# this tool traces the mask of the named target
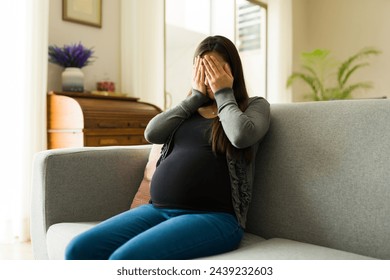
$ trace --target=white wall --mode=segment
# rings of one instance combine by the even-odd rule
[[[85,47],[93,47],[95,52],[96,60],[93,64],[82,69],[85,75],[85,90],[95,90],[97,81],[105,79],[109,79],[115,83],[119,92],[121,86],[120,69],[121,60],[120,51],[120,0],[108,0],[102,1],[103,4],[102,11],[103,16],[102,21],[102,28],[98,28],[66,21],[62,21],[62,0],[50,0],[49,21],[49,45],[54,44],[61,47],[65,44],[68,44],[81,42]],[[52,90],[61,91],[61,73],[63,69],[56,65],[49,63],[48,68],[48,83],[47,87],[48,91]]]
[[[370,90],[362,90],[353,96],[357,98],[361,98],[385,96],[390,97],[390,58],[390,38],[389,34],[390,18],[387,13],[390,9],[390,1],[385,0],[293,0],[293,69],[300,70],[299,54],[304,51],[310,51],[316,48],[323,48],[331,50],[334,55],[341,60],[345,59],[364,47],[375,47],[380,49],[383,53],[378,57],[370,57],[368,61],[372,64],[355,72],[353,81],[372,81],[374,84],[374,88]],[[303,93],[306,88],[302,87],[293,87],[294,101],[299,101],[303,100]]]
[[[293,0],[292,11],[292,35],[293,39],[292,48],[292,67],[291,71],[301,71],[300,64],[300,56],[301,52],[309,50],[309,31],[308,2],[309,0]],[[291,89],[290,93],[293,101],[300,101],[304,99],[303,96],[308,90],[306,86],[302,83],[294,83]],[[285,79],[283,86],[285,87],[286,83]]]
[[[292,12],[293,0],[273,0],[268,2],[268,52],[267,56],[268,60],[267,65],[268,78],[267,89],[267,98],[270,103],[279,103],[290,102],[292,98],[291,90],[285,88],[285,82],[288,76],[290,75],[292,67],[292,46],[293,42],[292,29]]]

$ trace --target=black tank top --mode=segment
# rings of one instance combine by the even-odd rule
[[[151,201],[156,207],[201,210],[234,213],[232,205],[230,177],[225,156],[217,155],[212,151],[210,142],[211,124],[213,120],[204,118],[195,112],[189,119],[185,120],[177,130],[173,139],[173,148],[169,155],[164,159],[156,169],[151,182]]]

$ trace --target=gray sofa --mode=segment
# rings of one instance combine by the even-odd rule
[[[276,104],[271,106],[272,118],[269,132],[263,140],[256,158],[256,176],[245,236],[239,248],[232,252],[207,258],[214,259],[390,259],[390,100],[355,100],[346,101]],[[33,251],[37,259],[63,259],[65,245],[73,236],[91,227],[97,222],[128,209],[142,179],[151,145],[141,146],[65,149],[44,151],[37,154],[34,163],[31,228]]]

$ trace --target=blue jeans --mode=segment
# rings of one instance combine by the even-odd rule
[[[89,260],[100,259],[134,260],[171,259],[193,259],[228,252],[238,247],[243,235],[243,230],[233,215],[220,212],[209,212],[173,209],[161,209],[148,204],[130,210],[113,217],[99,224],[93,228],[75,237],[66,248],[65,259],[85,259]]]

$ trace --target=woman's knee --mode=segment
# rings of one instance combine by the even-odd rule
[[[85,259],[83,256],[85,252],[84,247],[82,242],[78,241],[77,237],[76,237],[68,244],[65,250],[65,259],[68,260],[76,260]]]
[[[67,246],[65,250],[65,260],[89,260],[104,259],[104,257],[100,255],[103,253],[101,248],[97,248],[98,244],[94,240],[85,236],[85,234],[81,234],[73,239],[71,241]]]

